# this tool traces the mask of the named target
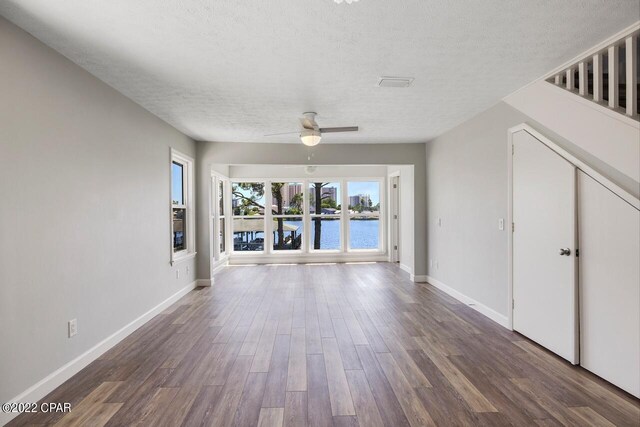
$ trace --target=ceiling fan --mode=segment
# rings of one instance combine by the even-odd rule
[[[264,135],[267,137],[273,136],[299,133],[302,143],[307,146],[316,146],[320,141],[323,133],[351,132],[359,130],[358,126],[338,127],[334,127],[320,128],[315,119],[317,113],[313,112],[305,112],[300,120],[303,128],[301,131],[289,132]]]

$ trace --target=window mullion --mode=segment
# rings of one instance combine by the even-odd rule
[[[273,251],[273,226],[272,211],[273,197],[272,192],[271,181],[265,181],[265,186],[264,195],[265,193],[264,212],[265,222],[264,226],[265,230],[264,245],[264,252],[270,255]]]
[[[309,206],[309,180],[302,180],[303,202],[303,251],[305,254],[310,252],[310,242],[311,230]]]

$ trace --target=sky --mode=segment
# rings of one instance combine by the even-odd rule
[[[172,162],[172,200],[175,201],[182,202],[182,195],[183,191],[182,182],[182,167]]]
[[[372,182],[348,182],[348,192],[350,196],[361,194],[367,194],[370,196],[372,204],[375,205],[379,203],[380,199],[380,184],[377,180]]]

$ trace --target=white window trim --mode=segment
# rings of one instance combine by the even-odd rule
[[[211,229],[212,235],[211,242],[212,265],[217,266],[217,264],[223,262],[228,259],[230,253],[228,236],[229,222],[229,210],[227,201],[229,193],[229,178],[221,174],[211,171],[211,193],[212,200],[210,204]],[[219,240],[220,232],[220,220],[225,219],[225,230],[222,230],[225,240],[225,251],[221,253]],[[220,214],[219,200],[220,192],[219,184],[223,182],[223,193],[224,215]]]
[[[196,257],[195,226],[195,210],[194,181],[194,159],[172,148],[171,151],[171,157],[169,165],[169,207],[170,229],[170,261],[171,265]],[[173,161],[183,166],[184,180],[183,196],[185,200],[184,206],[186,209],[185,222],[186,229],[187,249],[178,252],[174,252],[173,247],[173,203],[171,191],[172,182],[171,178]]]

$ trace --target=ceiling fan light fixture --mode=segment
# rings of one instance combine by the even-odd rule
[[[319,131],[311,129],[304,129],[300,134],[300,138],[303,144],[310,147],[317,145],[321,139],[321,134]]]

